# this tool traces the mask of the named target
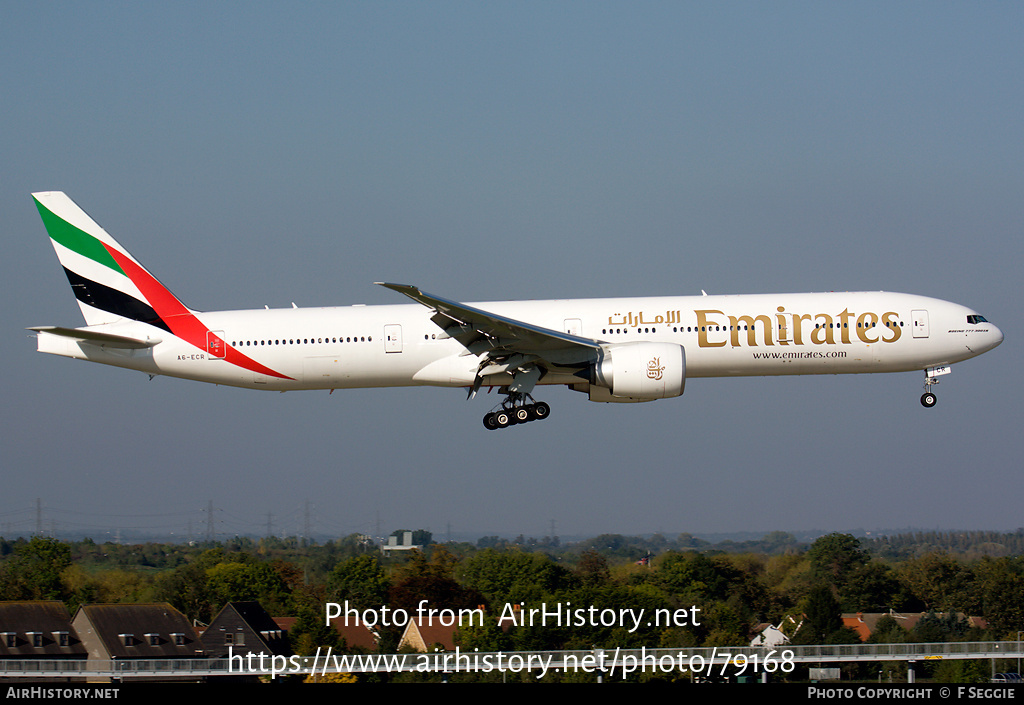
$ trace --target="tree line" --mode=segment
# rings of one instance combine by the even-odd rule
[[[195,545],[64,542],[42,537],[0,542],[0,600],[62,599],[72,612],[79,604],[168,601],[190,618],[206,624],[228,601],[258,600],[270,614],[299,618],[291,636],[296,653],[312,653],[318,645],[345,649],[336,632],[324,626],[325,604],[346,601],[362,610],[403,609],[413,614],[422,600],[439,609],[483,609],[489,619],[458,631],[459,646],[482,651],[748,645],[754,624],[781,625],[793,643],[853,643],[859,637],[841,624],[840,614],[862,612],[929,613],[908,633],[895,619],[880,622],[873,639],[884,642],[1013,639],[1024,626],[1024,557],[1000,550],[980,551],[953,534],[947,537],[965,547],[958,552],[941,546],[941,534],[923,534],[916,550],[905,540],[882,542],[834,532],[805,545],[780,532],[761,539],[768,551],[736,550],[735,544],[709,545],[684,534],[673,541],[606,535],[567,546],[550,539],[543,541],[482,539],[478,544],[438,544],[386,558],[356,535],[320,545],[301,541],[244,539]],[[631,629],[625,623],[501,628],[496,618],[516,606],[523,608],[546,603],[612,609],[688,611],[700,617],[684,625],[642,625]],[[382,630],[380,651],[396,650],[400,629]],[[1008,536],[981,533],[984,543],[1008,545]],[[966,616],[979,617],[985,622],[967,623]]]

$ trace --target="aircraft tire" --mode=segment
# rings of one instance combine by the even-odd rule
[[[507,428],[512,422],[512,416],[506,411],[502,410],[495,413],[494,416],[495,423],[497,428]]]
[[[547,418],[550,413],[550,406],[544,402],[537,402],[533,407],[532,413],[534,418],[541,420]]]
[[[924,407],[929,408],[934,407],[937,401],[937,398],[935,394],[930,392],[924,393],[921,398],[921,403]]]
[[[495,418],[495,414],[491,413],[487,413],[483,418],[483,425],[489,430],[493,430],[497,429],[497,424]]]
[[[525,423],[532,420],[531,414],[530,410],[526,407],[519,407],[514,410],[513,414],[516,423]]]

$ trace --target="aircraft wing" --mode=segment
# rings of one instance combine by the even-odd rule
[[[588,359],[602,344],[593,339],[573,335],[520,321],[426,293],[414,286],[390,283],[376,282],[380,285],[403,294],[436,312],[432,319],[450,337],[457,338],[469,351],[477,354],[487,352],[492,356],[497,352],[518,353],[543,359],[548,358],[548,354],[558,351],[562,354],[556,356],[561,360],[578,355],[578,359]]]

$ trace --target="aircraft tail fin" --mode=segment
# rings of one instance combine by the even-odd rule
[[[105,231],[63,192],[40,192],[32,194],[58,257],[78,301],[87,325],[92,326],[128,319],[148,323],[171,333],[169,317],[192,313]]]

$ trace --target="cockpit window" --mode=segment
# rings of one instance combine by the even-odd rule
[[[987,319],[983,316],[979,315],[967,315],[967,323],[972,324],[986,323]]]

